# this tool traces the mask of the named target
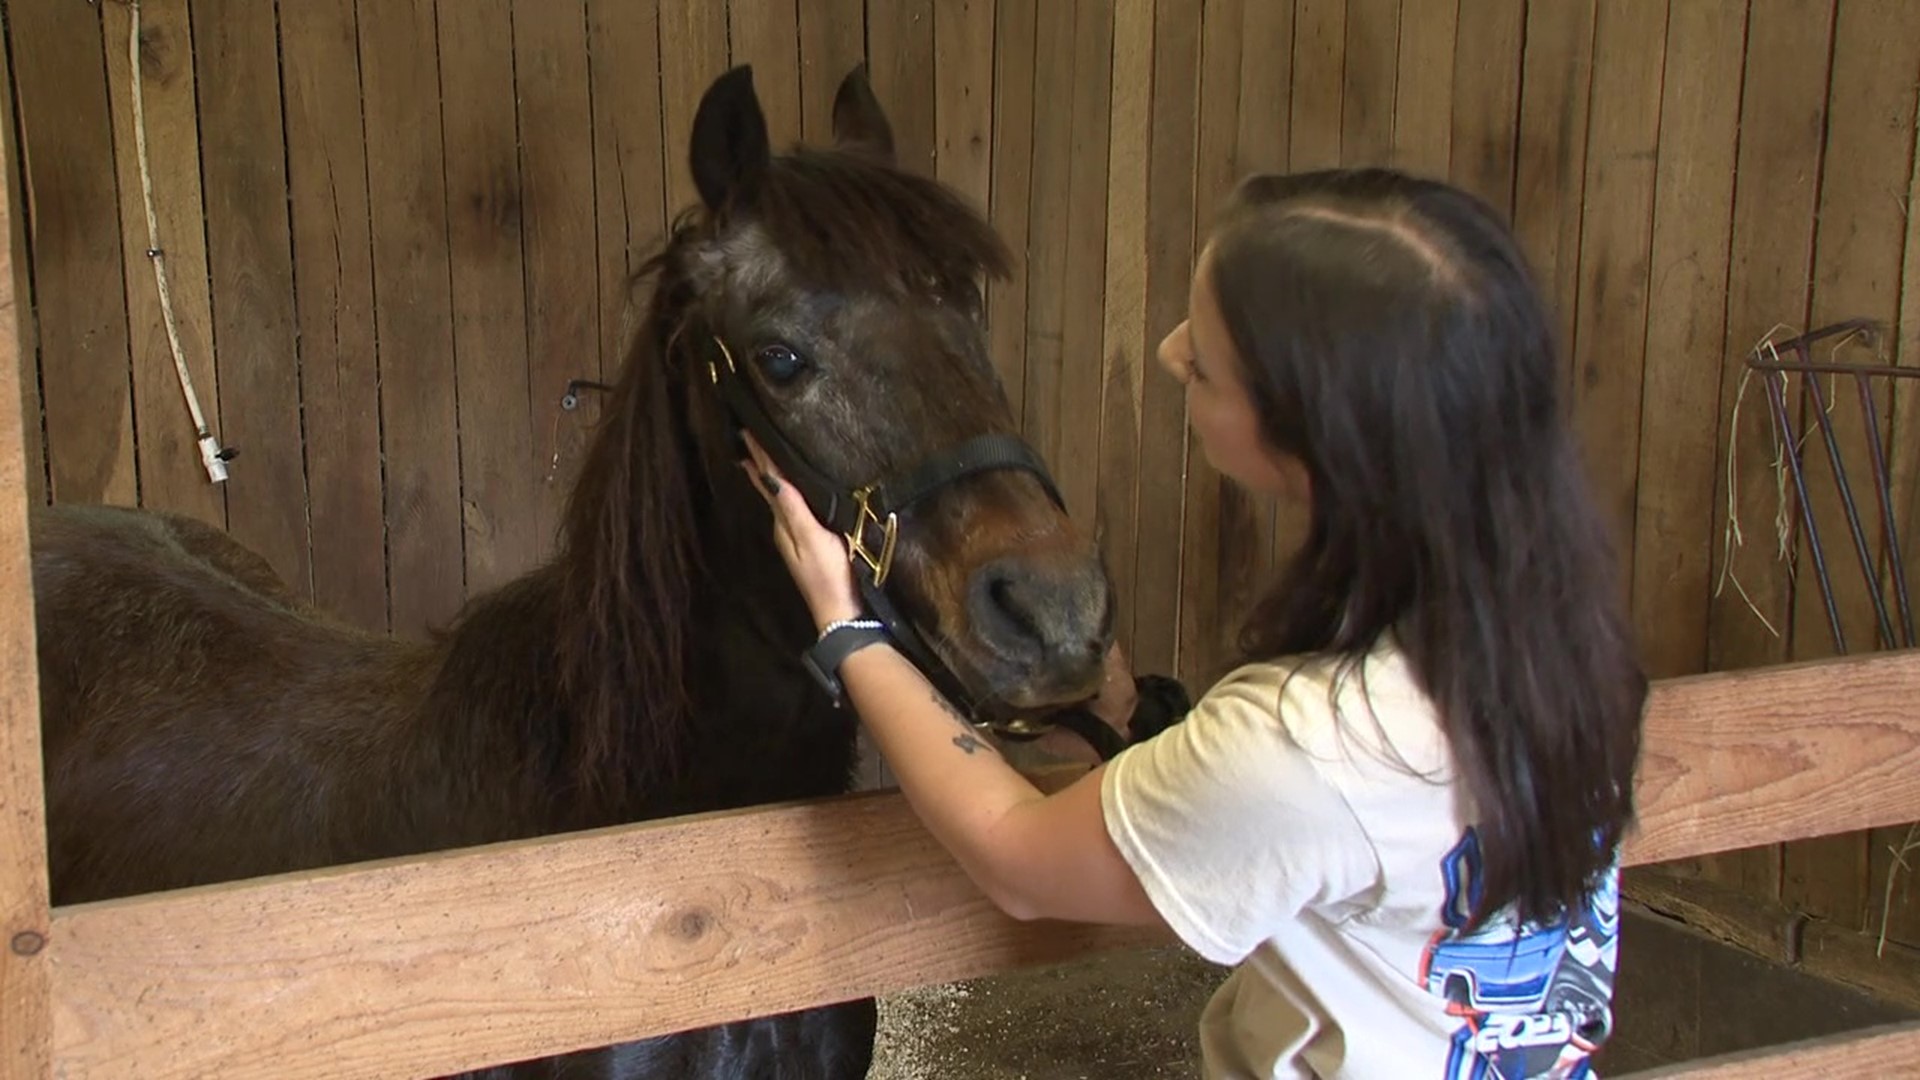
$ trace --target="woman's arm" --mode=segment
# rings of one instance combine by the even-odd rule
[[[882,645],[858,651],[841,666],[843,684],[917,815],[975,882],[1004,911],[1020,919],[1049,918],[1109,924],[1154,925],[1162,921],[1132,871],[1112,842],[1103,819],[1099,786],[1105,767],[1096,768],[1059,793],[1044,796],[983,740],[909,662],[891,647]]]
[[[840,665],[840,681],[921,820],[995,904],[1018,919],[1051,918],[1115,924],[1156,925],[1161,919],[1106,830],[1100,798],[1101,769],[1096,769],[1056,795],[1045,796],[1000,757],[897,650],[879,643],[856,652]],[[820,627],[859,614],[844,539],[819,524],[800,495],[749,437],[753,481],[774,510],[775,542]]]

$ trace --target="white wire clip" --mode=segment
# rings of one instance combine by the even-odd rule
[[[228,461],[232,456],[229,452],[222,449],[216,436],[210,432],[203,432],[199,435],[198,442],[202,462],[211,482],[217,484],[225,482],[228,478]]]

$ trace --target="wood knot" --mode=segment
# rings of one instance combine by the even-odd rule
[[[673,936],[688,942],[696,941],[704,935],[711,925],[711,916],[702,909],[695,908],[684,911],[672,920],[669,930]]]
[[[500,170],[489,173],[468,192],[466,200],[472,221],[493,230],[516,229],[521,225],[522,198],[517,171]]]
[[[30,930],[17,933],[11,939],[10,946],[13,953],[20,956],[32,956],[42,951],[46,944],[46,938],[42,933]]]
[[[139,37],[140,77],[163,85],[170,83],[176,65],[174,55],[175,51],[173,43],[165,28],[143,23]]]

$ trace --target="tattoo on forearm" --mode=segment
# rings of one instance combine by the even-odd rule
[[[964,727],[968,726],[964,717],[939,691],[934,691],[932,695],[933,702],[949,717]]]
[[[964,716],[940,692],[936,691],[932,694],[932,701],[962,730],[950,740],[958,748],[969,755],[973,755],[977,750],[984,749],[994,753],[994,747],[978,738]]]

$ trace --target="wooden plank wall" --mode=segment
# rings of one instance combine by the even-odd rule
[[[7,19],[23,159],[36,377],[26,380],[31,497],[159,505],[223,524],[264,553],[298,590],[354,622],[413,637],[544,556],[589,416],[559,410],[562,385],[614,364],[632,312],[622,281],[692,194],[683,149],[698,93],[729,62],[753,62],[776,139],[823,136],[839,77],[865,58],[909,166],[944,178],[985,208],[1019,255],[1013,276],[988,290],[992,350],[1029,436],[1055,464],[1072,509],[1099,527],[1122,598],[1121,629],[1139,668],[1204,681],[1230,659],[1227,630],[1301,533],[1301,514],[1227,489],[1193,450],[1178,388],[1154,368],[1154,345],[1183,316],[1187,278],[1214,206],[1248,170],[1387,164],[1454,180],[1510,215],[1558,316],[1573,413],[1630,573],[1632,612],[1654,675],[1736,668],[1832,652],[1817,594],[1774,549],[1776,491],[1766,414],[1739,361],[1755,343],[1844,317],[1874,316],[1893,330],[1880,355],[1920,365],[1920,228],[1911,217],[1920,8],[1903,0],[776,0],[471,0],[321,0],[275,5],[216,0],[144,0],[141,72],[157,220],[184,347],[209,418],[240,454],[222,490],[200,474],[159,317],[139,195],[125,5],[9,0]],[[1859,928],[1877,929],[1899,829],[1741,852],[1675,866]],[[1920,386],[1876,399],[1910,563],[1920,562]],[[1892,936],[1920,945],[1920,896],[1897,873]],[[1845,461],[1861,476],[1867,443],[1858,410],[1837,409]],[[1863,585],[1840,592],[1855,650],[1871,647]],[[1831,493],[1815,494],[1836,568],[1850,568]],[[1728,543],[1730,507],[1745,542]]]

